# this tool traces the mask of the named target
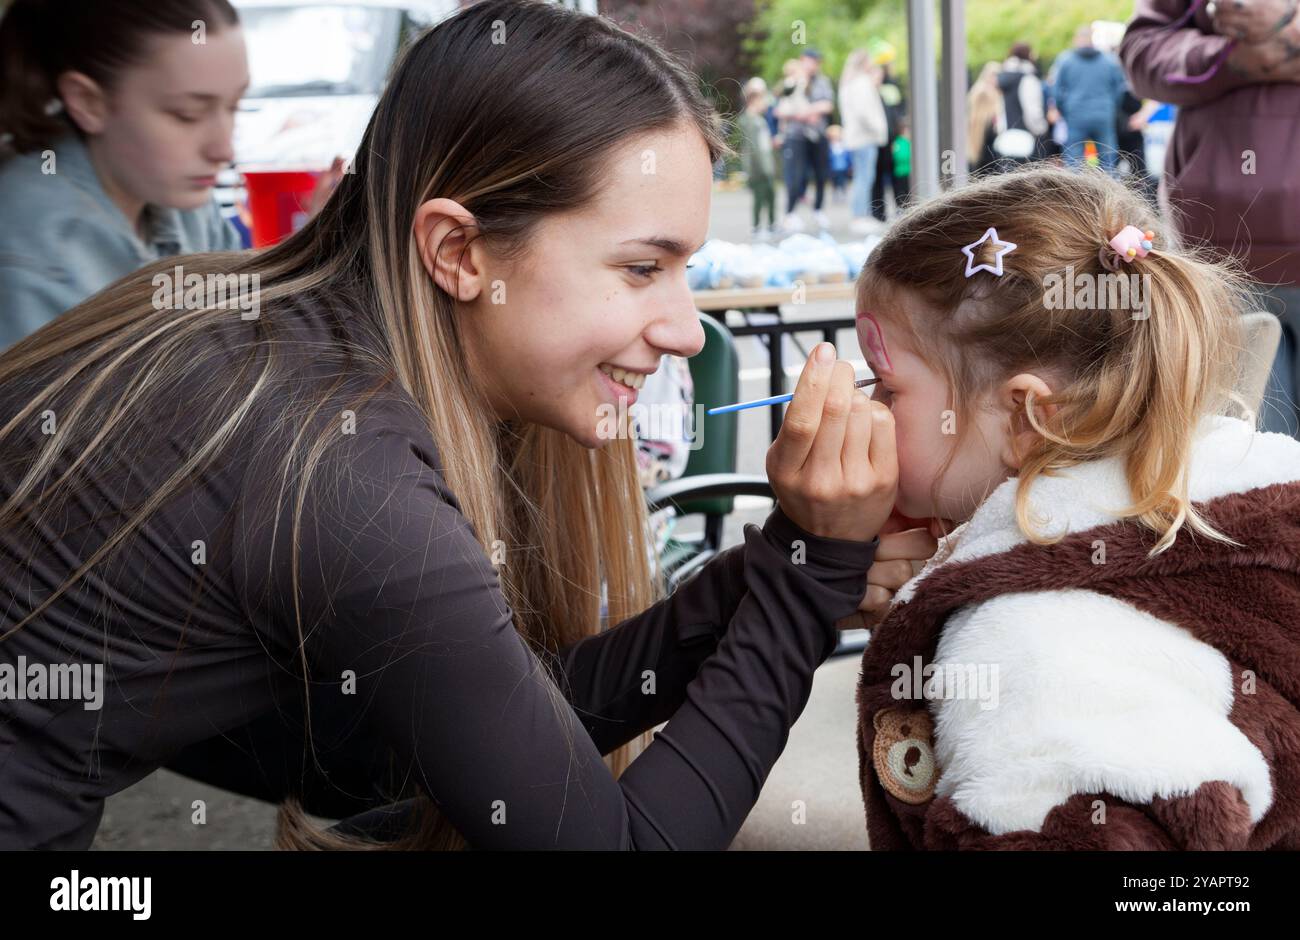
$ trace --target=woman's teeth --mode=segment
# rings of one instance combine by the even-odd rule
[[[639,390],[643,387],[646,376],[641,373],[635,373],[619,368],[601,364],[600,369],[616,381],[634,389]]]

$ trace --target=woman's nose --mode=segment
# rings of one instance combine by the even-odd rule
[[[705,341],[704,331],[699,321],[701,315],[695,306],[693,297],[684,279],[672,300],[672,310],[668,315],[656,320],[650,327],[645,336],[648,343],[668,354],[689,358],[699,353],[703,348]]]

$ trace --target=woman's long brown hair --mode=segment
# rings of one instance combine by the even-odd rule
[[[632,135],[683,125],[698,128],[715,160],[727,150],[716,117],[687,69],[659,48],[606,21],[546,3],[493,0],[466,9],[425,33],[404,53],[369,123],[353,166],[319,214],[281,244],[261,252],[203,254],[153,263],[84,302],[0,355],[0,383],[24,381],[31,397],[0,426],[0,452],[24,461],[25,477],[0,509],[0,526],[38,518],[71,493],[92,465],[100,466],[150,434],[149,417],[191,368],[201,342],[255,299],[260,308],[245,367],[203,401],[187,401],[195,438],[164,484],[133,508],[126,523],[13,629],[20,629],[130,537],[140,525],[215,460],[279,384],[287,357],[279,353],[279,322],[301,306],[332,318],[344,311],[379,343],[332,351],[341,362],[371,362],[413,399],[428,422],[448,483],[486,552],[499,539],[511,548],[510,563],[501,567],[502,585],[520,635],[542,656],[600,629],[601,588],[608,589],[608,623],[616,623],[653,603],[657,591],[646,549],[644,500],[637,481],[634,446],[626,437],[592,452],[560,432],[538,426],[502,429],[466,362],[453,301],[428,278],[413,239],[412,222],[421,203],[443,195],[464,205],[494,253],[523,255],[534,226],[548,214],[577,209],[595,197],[605,158]],[[171,270],[180,260],[187,275],[257,275],[257,283],[218,309],[157,309],[153,276]],[[302,498],[338,431],[336,418],[314,438],[303,433],[284,461],[277,498],[296,507],[291,541],[295,578]],[[292,800],[281,808],[276,844],[284,847],[368,847],[367,842],[320,831]],[[423,794],[418,831],[384,847],[464,848],[464,840]],[[37,420],[57,414],[57,432],[36,447],[16,446]],[[324,403],[275,401],[273,405],[293,425]],[[644,741],[644,736],[606,758],[617,775]],[[307,659],[300,618],[298,656],[306,683]],[[50,471],[62,456],[71,464],[57,481]]]

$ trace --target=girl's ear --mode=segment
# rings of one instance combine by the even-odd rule
[[[1008,415],[1009,429],[1001,457],[1005,466],[1018,471],[1030,450],[1041,438],[1028,419],[1026,410],[1028,397],[1032,393],[1036,419],[1041,424],[1056,413],[1058,405],[1050,403],[1043,404],[1040,400],[1051,395],[1053,391],[1041,377],[1030,373],[1021,373],[1006,381],[999,392],[999,402]]]
[[[65,110],[76,125],[84,134],[93,135],[101,134],[108,120],[108,101],[100,85],[93,79],[83,73],[75,71],[66,71],[59,75],[56,82],[56,88]]]
[[[438,287],[455,300],[467,302],[476,298],[484,288],[483,249],[475,237],[478,233],[473,215],[453,200],[441,197],[425,202],[418,208],[413,225],[413,233],[423,266]]]

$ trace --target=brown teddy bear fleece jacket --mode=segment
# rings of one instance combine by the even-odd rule
[[[1189,495],[1210,524],[1242,544],[1229,546],[1183,528],[1170,549],[1149,559],[1155,535],[1115,513],[1130,497],[1120,458],[1079,465],[1033,482],[1029,499],[1046,533],[1065,535],[1053,546],[1031,544],[1014,522],[1015,477],[1004,482],[902,591],[864,652],[857,696],[859,771],[873,849],[1300,849],[1300,441],[1259,432],[1239,420],[1214,415],[1200,426],[1189,470]]]

